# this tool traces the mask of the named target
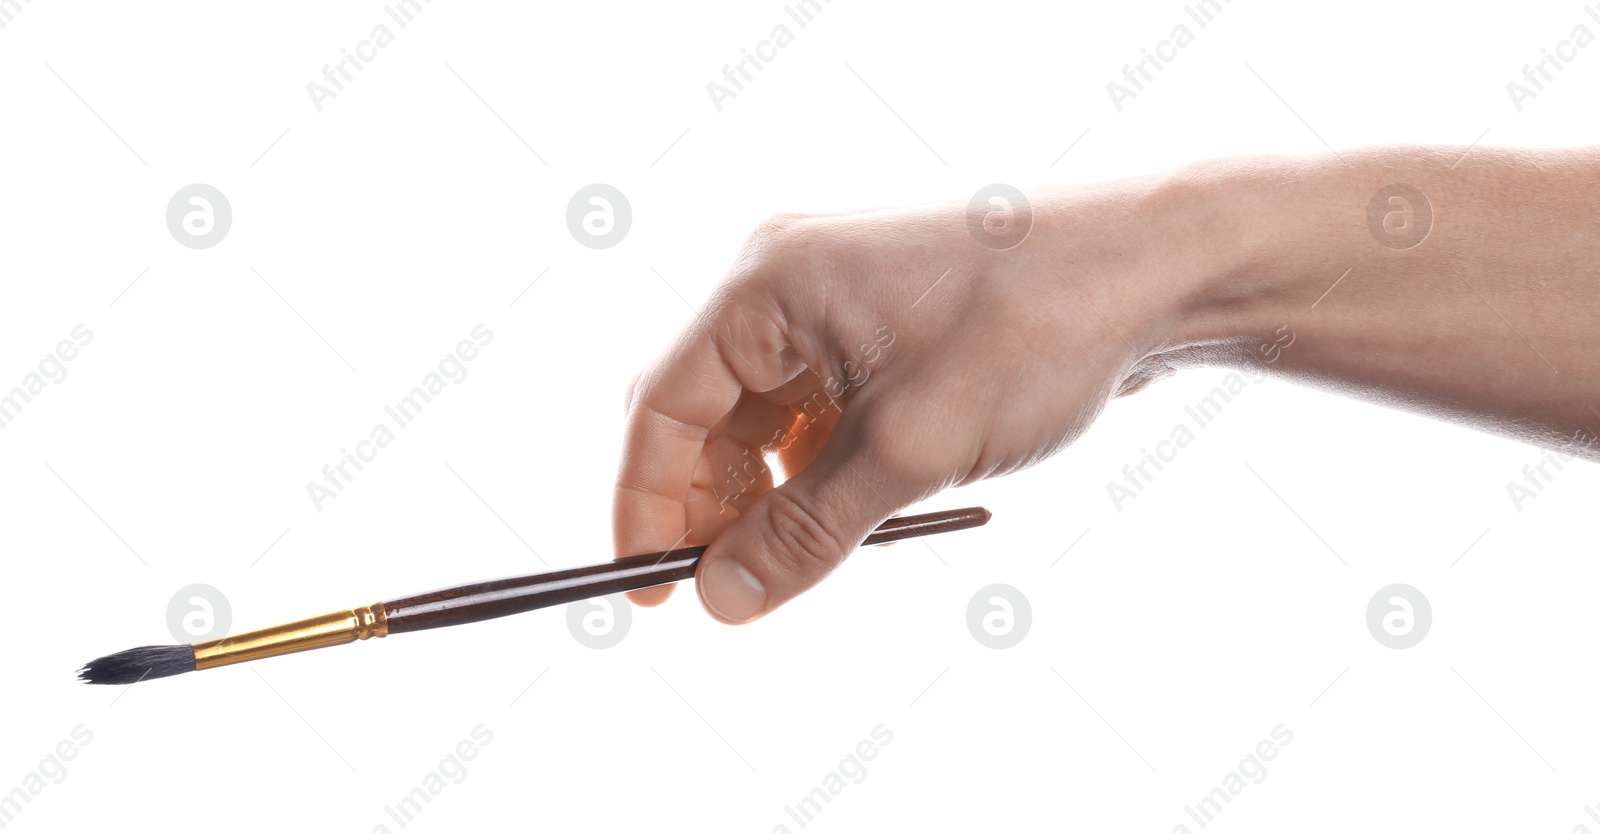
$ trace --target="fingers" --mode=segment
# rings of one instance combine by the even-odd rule
[[[692,331],[651,371],[637,381],[630,400],[622,461],[614,497],[613,526],[616,557],[665,550],[683,545],[691,532],[686,509],[687,495],[706,444],[712,432],[735,407],[743,385],[722,358],[715,339]],[[671,591],[669,587],[632,592],[629,598],[642,606],[663,603]]]
[[[697,585],[705,608],[716,618],[727,623],[745,623],[763,616],[823,580],[878,524],[927,493],[914,478],[891,477],[878,452],[862,440],[860,411],[846,413],[819,455],[796,476],[757,500],[715,539],[698,566]]]
[[[716,475],[707,465],[723,468],[734,459],[745,472],[744,455],[729,450],[757,435],[744,417],[751,414],[758,423],[764,406],[741,398],[743,391],[766,392],[784,385],[804,368],[792,356],[767,296],[754,290],[728,294],[687,330],[669,352],[632,384],[623,452],[614,499],[613,534],[616,558],[707,542],[727,519],[710,485]],[[630,599],[641,605],[658,605],[670,595],[670,586],[630,593]],[[784,413],[780,406],[765,402],[768,413]]]
[[[777,451],[779,462],[785,474],[799,473],[815,459],[831,435],[840,414],[840,410],[830,406],[809,411],[801,410],[793,416],[787,427],[783,444]]]
[[[821,249],[791,219],[781,218],[761,228],[708,311],[670,353],[635,383],[614,507],[614,538],[617,557],[713,541],[700,575],[705,604],[723,622],[743,622],[762,615],[818,582],[877,524],[913,500],[901,488],[907,481],[876,473],[879,453],[872,444],[839,440],[847,418],[832,426],[813,411],[834,408],[846,385],[865,382],[854,347],[839,351],[837,330],[854,343],[887,329],[862,305],[834,298],[826,264],[812,264]],[[774,491],[763,452],[775,451],[792,479]],[[668,588],[630,593],[632,600],[648,606],[666,600]],[[795,430],[800,411],[806,412],[805,433]],[[852,313],[847,323],[832,315],[842,309]],[[897,486],[874,489],[870,478]],[[718,493],[734,492],[731,502]]]
[[[691,538],[702,543],[713,538],[757,498],[771,488],[775,478],[768,456],[790,415],[789,410],[747,390],[720,431],[715,430],[702,453],[694,480],[685,501]]]

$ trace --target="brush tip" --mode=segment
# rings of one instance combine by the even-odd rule
[[[122,685],[137,683],[142,680],[172,676],[194,671],[196,664],[193,647],[189,645],[161,645],[138,647],[91,660],[78,673],[79,679],[84,683]]]

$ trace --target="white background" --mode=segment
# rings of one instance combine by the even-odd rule
[[[857,554],[831,581],[755,626],[729,629],[708,619],[685,587],[663,608],[637,611],[620,646],[594,651],[574,641],[561,609],[113,689],[79,685],[72,671],[91,656],[168,641],[167,600],[191,582],[222,589],[239,630],[462,581],[607,559],[624,387],[710,295],[747,232],[767,214],[965,198],[992,181],[1034,187],[1156,172],[1196,158],[1399,142],[1563,147],[1592,141],[1600,46],[1589,46],[1519,114],[1505,86],[1581,23],[1600,31],[1578,3],[1520,3],[1485,14],[1445,2],[1231,3],[1203,30],[1176,3],[947,5],[834,1],[803,30],[772,4],[434,4],[399,30],[377,4],[72,4],[34,0],[0,28],[0,281],[0,390],[16,385],[80,322],[95,337],[0,435],[6,706],[0,737],[0,792],[19,786],[79,724],[93,735],[7,830],[400,830],[386,813],[481,723],[493,738],[408,829],[800,831],[787,813],[880,724],[894,737],[807,830],[1199,830],[1183,809],[1206,795],[1280,723],[1294,738],[1207,830],[1600,830],[1583,808],[1600,800],[1595,693],[1594,467],[1573,462],[1519,512],[1505,488],[1542,450],[1269,380],[1240,395],[1121,513],[1105,490],[1227,373],[1192,371],[1112,406],[1080,443],[1033,471],[937,497],[920,510],[983,504],[996,514],[988,529]],[[495,340],[342,494],[317,512],[305,489],[480,322]],[[633,229],[615,249],[588,250],[566,230],[567,199],[593,181],[617,185],[633,205]],[[1411,583],[1432,601],[1433,629],[1415,649],[1392,651],[1368,634],[1364,610],[1376,589]],[[213,249],[179,247],[164,225],[168,198],[196,181],[218,187],[232,204],[233,228]],[[1032,602],[1032,629],[1015,649],[986,650],[966,631],[967,602],[990,583],[1012,584]],[[1105,86],[1182,22],[1196,39],[1119,114]],[[719,114],[705,86],[782,22],[794,41]],[[395,40],[319,113],[305,87],[382,22]]]

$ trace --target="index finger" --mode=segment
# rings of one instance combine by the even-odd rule
[[[732,412],[744,386],[725,360],[711,327],[692,327],[638,382],[629,405],[622,457],[614,495],[613,532],[616,557],[667,550],[680,546],[692,533],[688,523],[687,498],[699,461],[714,428]],[[631,593],[630,598],[638,604],[654,605],[664,601],[670,593],[670,585]]]

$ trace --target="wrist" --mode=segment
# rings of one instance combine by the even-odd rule
[[[1168,313],[1170,350],[1212,363],[1231,364],[1260,359],[1259,348],[1278,342],[1285,325],[1293,326],[1362,254],[1366,204],[1359,180],[1338,158],[1261,158],[1206,161],[1189,165],[1161,178],[1153,196],[1173,219],[1164,232],[1180,258],[1190,261]]]

